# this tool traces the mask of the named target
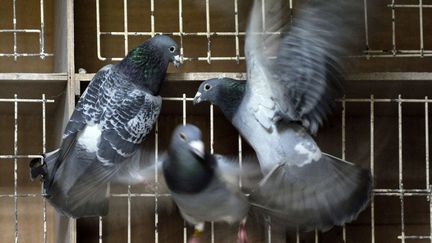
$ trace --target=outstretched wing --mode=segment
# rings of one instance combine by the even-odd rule
[[[254,207],[254,211],[266,218],[271,217],[273,223],[292,229],[297,229],[303,231],[310,231],[316,229],[323,231],[329,230],[333,225],[341,225],[353,221],[368,204],[373,185],[370,170],[361,168],[355,165],[326,154],[323,154],[322,158],[318,161],[314,161],[302,166],[292,166],[282,165],[276,168],[261,181],[258,187],[251,194],[249,198],[250,202]]]
[[[337,0],[333,1],[317,0],[310,0],[299,6],[295,13],[291,23],[286,16],[289,10],[285,3],[280,0],[261,1],[256,0],[252,10],[247,31],[245,49],[248,79],[247,91],[252,95],[251,106],[256,119],[267,129],[271,128],[272,124],[282,119],[290,121],[299,121],[314,134],[331,110],[334,100],[341,92],[341,87],[340,83],[344,75],[344,57],[348,54],[349,46],[354,43],[354,25],[362,18],[356,18],[356,14],[361,13],[361,0]]]
[[[252,190],[256,185],[262,178],[262,175],[258,160],[255,156],[247,156],[242,158],[242,162],[241,167],[237,158],[225,156],[218,154],[214,154],[217,163],[216,164],[217,174],[223,181],[227,182],[231,187],[237,187],[241,185],[242,189],[248,190]]]

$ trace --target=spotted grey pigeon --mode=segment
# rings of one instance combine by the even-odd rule
[[[346,69],[343,57],[348,55],[349,46],[353,41],[353,25],[357,21],[356,11],[362,11],[362,1],[354,0],[310,0],[303,3],[295,13],[292,23],[284,21],[287,7],[279,0],[255,1],[250,16],[245,43],[245,52],[247,68],[247,82],[225,78],[210,79],[201,83],[194,99],[195,103],[208,101],[218,106],[256,152],[264,177],[250,197],[251,204],[269,216],[281,222],[288,228],[310,231],[316,228],[322,231],[352,221],[367,206],[372,188],[372,181],[370,171],[322,152],[310,134],[314,134],[332,109],[334,100],[341,92],[341,83]],[[268,32],[263,34],[263,27]]]
[[[30,162],[32,179],[41,176],[45,196],[51,204],[58,212],[73,218],[92,216],[102,216],[108,213],[109,182],[128,161],[132,157],[143,140],[152,128],[158,117],[161,109],[161,99],[159,91],[169,63],[173,62],[177,67],[180,63],[179,48],[175,41],[168,36],[157,35],[131,50],[123,60],[113,65],[108,65],[99,70],[95,75],[79,100],[71,117],[65,129],[60,148],[56,150],[43,155],[43,161],[35,159]]]
[[[236,175],[233,172],[238,170],[229,159],[221,155],[213,155],[209,154],[204,151],[204,145],[201,139],[201,131],[195,126],[189,124],[178,126],[173,133],[167,153],[167,157],[162,163],[162,169],[166,183],[171,192],[173,199],[177,205],[184,219],[191,224],[195,226],[195,230],[189,242],[199,242],[199,237],[204,229],[204,223],[212,221],[219,222],[240,223],[239,234],[239,242],[246,242],[245,222],[249,207],[248,201],[245,195],[241,192],[239,187],[230,176]]]

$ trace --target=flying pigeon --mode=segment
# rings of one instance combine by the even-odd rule
[[[195,227],[194,233],[188,242],[199,242],[199,237],[204,229],[204,223],[212,221],[233,223],[240,222],[238,237],[240,243],[245,243],[247,240],[245,226],[246,218],[249,208],[249,203],[245,195],[240,191],[240,187],[229,177],[235,175],[234,171],[238,171],[228,158],[221,155],[213,155],[209,154],[204,151],[204,145],[201,139],[201,131],[195,126],[189,124],[178,126],[173,133],[169,147],[167,157],[162,163],[162,169],[166,183],[171,192],[173,199],[177,205],[184,219]]]
[[[59,212],[67,216],[75,218],[93,216],[102,216],[108,213],[109,182],[134,154],[141,143],[152,128],[158,117],[161,109],[161,99],[159,92],[162,82],[165,78],[167,68],[170,61],[176,66],[180,65],[179,48],[175,41],[168,36],[156,35],[130,51],[124,59],[114,65],[108,65],[99,70],[95,75],[81,97],[65,129],[60,148],[56,150],[43,155],[43,160],[35,159],[30,162],[32,180],[41,175],[45,196],[51,204]]]
[[[361,0],[309,0],[300,6],[291,24],[283,22],[286,8],[279,0],[269,0],[263,9],[261,0],[255,0],[249,20],[245,43],[245,52],[247,68],[247,82],[226,78],[217,78],[204,81],[200,86],[194,99],[194,103],[208,101],[218,106],[256,152],[264,177],[250,197],[251,204],[273,218],[278,219],[290,228],[306,231],[317,229],[324,231],[335,225],[340,225],[352,221],[367,206],[372,188],[372,181],[370,171],[322,152],[310,134],[315,134],[332,109],[334,100],[341,92],[341,84],[346,68],[342,57],[348,55],[349,46],[353,41],[353,25],[356,19],[355,10],[361,10]],[[263,10],[265,10],[265,23],[263,19]],[[263,33],[263,27],[267,33]]]

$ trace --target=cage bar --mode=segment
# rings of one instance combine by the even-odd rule
[[[210,30],[210,13],[209,0],[205,0],[206,10],[206,29],[207,43],[208,41],[207,48],[207,61],[210,65],[211,61],[211,47]]]
[[[342,121],[341,125],[342,129],[342,160],[345,160],[346,144],[346,104],[345,97],[344,95],[342,102]],[[346,230],[345,223],[342,228],[342,241],[345,242],[346,242]],[[318,239],[317,230],[315,229],[315,240],[317,243]]]
[[[398,104],[398,141],[399,169],[399,189],[401,190],[400,199],[400,204],[401,210],[400,208],[401,220],[401,243],[405,243],[405,221],[404,200],[403,179],[403,159],[402,154],[403,156],[402,131],[402,108],[401,95],[399,95],[398,98],[399,99]]]
[[[346,103],[369,103],[370,107],[370,166],[373,175],[374,173],[374,145],[375,103],[396,103],[398,106],[398,138],[399,143],[398,147],[399,159],[399,188],[395,189],[377,188],[373,190],[373,194],[371,200],[371,242],[375,242],[375,230],[374,199],[377,196],[394,197],[399,197],[401,208],[401,234],[398,238],[402,241],[418,239],[429,240],[432,236],[410,235],[405,235],[404,203],[404,199],[408,197],[430,197],[431,193],[429,174],[429,105],[432,101],[427,96],[422,99],[404,98],[400,95],[396,98],[385,98],[377,99],[372,95],[368,98],[348,98],[344,97],[338,101],[342,106],[342,152],[341,157],[345,160],[346,146]],[[403,185],[403,168],[402,153],[403,149],[402,138],[402,133],[403,116],[402,108],[404,103],[416,103],[424,105],[425,143],[425,147],[426,185],[425,189],[405,189]],[[39,99],[27,99],[16,96],[12,99],[2,98],[0,102],[14,103],[15,116],[14,121],[16,125],[15,132],[18,133],[18,103],[41,103],[42,107],[42,120],[46,119],[44,114],[46,111],[46,103],[51,103],[55,100],[46,99],[45,94]],[[157,207],[157,197],[169,197],[169,194],[149,193],[132,193],[129,187],[127,193],[119,193],[110,195],[113,197],[123,197],[129,199],[136,197],[150,197],[155,198],[155,242],[158,242],[158,235],[157,226],[158,222]],[[182,123],[184,124],[187,120],[187,113],[186,106],[187,102],[192,102],[194,98],[188,97],[184,94],[180,97],[163,97],[163,100],[181,102],[182,106]],[[8,155],[0,155],[0,159],[41,158],[41,155],[22,155],[18,154],[17,133],[14,137],[14,154]],[[214,107],[209,104],[210,124],[210,151],[214,154]],[[38,197],[42,195],[38,193],[19,193],[15,190],[13,194],[1,194],[0,198],[9,197],[18,202],[18,198],[31,197]],[[156,125],[155,132],[155,159],[157,159],[158,153],[158,125]],[[241,137],[238,137],[238,147],[239,161],[242,157]],[[103,234],[102,228],[100,228],[99,240],[101,243]],[[45,125],[43,125],[42,134],[46,134]],[[44,236],[46,240],[46,225],[44,225]],[[19,230],[17,227],[17,243],[19,240]],[[271,239],[271,231],[268,231],[268,239]],[[47,145],[43,137],[43,148]],[[187,232],[185,232],[185,239],[187,239]],[[157,167],[154,172],[157,174]],[[43,152],[46,149],[42,148]],[[429,209],[432,210],[432,205]],[[317,241],[318,237],[314,239]],[[432,219],[432,213],[430,218]]]
[[[396,53],[396,19],[395,6],[395,0],[392,0],[392,2],[390,6],[391,7],[392,19],[392,54],[395,55]]]
[[[46,99],[45,94],[42,94],[42,143],[42,153],[45,154],[46,152]],[[43,202],[43,207],[42,211],[43,219],[42,217],[43,223],[43,242],[46,243],[47,241],[47,207],[46,198],[44,197],[42,198]],[[43,193],[43,189],[41,185],[41,194]],[[41,4],[42,4],[42,0],[41,0]]]
[[[183,62],[184,51],[183,46],[183,0],[179,0],[178,2],[179,20],[179,28],[180,46],[180,52],[181,62]]]
[[[99,233],[98,237],[99,243],[102,243],[103,241],[103,219],[100,215],[98,222],[98,227]]]
[[[18,214],[18,196],[17,198],[18,192],[17,193],[18,187],[18,167],[17,158],[14,158],[14,200],[15,220],[15,243],[19,243],[19,235]],[[15,101],[14,102],[14,156],[17,156],[18,152],[18,103],[16,100],[18,99],[18,95],[16,93],[14,96]]]
[[[210,124],[210,154],[214,154],[214,108],[213,104],[210,104],[209,108]],[[210,222],[211,230],[211,243],[214,243],[215,241],[214,228],[214,221]]]
[[[370,98],[371,99],[370,104],[370,168],[371,174],[373,179],[375,175],[374,170],[374,161],[375,163],[374,156],[374,132],[375,112],[375,108],[374,95],[371,95]],[[371,243],[375,243],[375,201],[374,194],[373,192],[370,196],[371,219]]]
[[[364,21],[365,37],[365,44],[366,50],[369,50],[369,39],[368,22],[368,17],[367,4],[367,0],[362,1],[364,2]]]
[[[154,173],[154,178],[156,188],[154,198],[154,202],[155,206],[154,211],[154,226],[155,230],[154,231],[155,243],[159,243],[159,224],[158,203],[158,197],[160,196],[159,191],[158,182],[159,184],[159,175],[158,166],[155,166]],[[157,163],[159,159],[159,123],[160,122],[156,121],[154,132],[155,142],[154,147],[155,145],[154,155],[155,163]],[[132,197],[132,193],[128,196]]]
[[[186,118],[187,120],[186,99],[186,95],[187,94],[183,93],[182,98],[182,122],[183,126],[185,126],[187,121]],[[187,227],[187,223],[184,219],[183,221],[183,242],[186,243],[187,241],[188,235]]]
[[[344,98],[337,101],[342,103],[342,158],[345,159],[346,145],[345,103],[362,103],[370,105],[370,166],[373,176],[376,172],[374,159],[376,155],[374,138],[375,126],[375,104],[382,103],[398,104],[398,154],[399,176],[397,189],[383,188],[375,188],[371,197],[371,242],[375,243],[375,219],[375,197],[391,197],[398,198],[401,209],[401,234],[397,237],[403,242],[413,240],[432,241],[432,195],[430,179],[429,130],[429,104],[432,100],[427,97],[415,99],[406,99],[401,96],[392,98],[386,97],[376,99],[373,95],[365,98]],[[179,18],[178,32],[162,32],[156,28],[155,5],[154,0],[150,0],[150,31],[130,31],[133,26],[129,18],[130,13],[127,6],[135,0],[123,0],[123,9],[117,10],[122,13],[123,31],[111,31],[100,24],[100,17],[109,14],[100,9],[99,0],[96,0],[96,32],[97,54],[98,58],[103,61],[117,61],[123,57],[118,56],[108,57],[101,53],[102,46],[101,37],[113,36],[123,38],[124,55],[128,51],[130,42],[135,36],[150,37],[156,34],[166,34],[180,38],[180,53],[183,61],[195,61],[211,63],[211,61],[234,61],[238,63],[244,59],[240,44],[241,38],[245,37],[245,32],[239,24],[241,20],[239,14],[239,0],[234,0],[230,5],[234,10],[234,21],[229,22],[234,26],[233,31],[212,31],[209,23],[215,23],[214,18],[209,0],[202,1],[205,5],[205,19],[196,19],[205,23],[205,31],[197,32],[185,32],[183,18],[184,14],[183,0],[178,1]],[[425,13],[432,8],[432,4],[427,4],[422,0],[408,4],[400,4],[394,0],[387,4],[387,11],[392,15],[385,21],[391,21],[391,40],[387,48],[380,49],[374,48],[371,31],[373,12],[368,12],[367,8],[371,3],[363,0],[364,10],[365,50],[352,57],[363,58],[432,57],[432,49],[427,49],[425,25],[427,19]],[[402,113],[402,108],[405,103],[412,103],[424,105],[425,141],[425,159],[426,173],[425,188],[406,189],[403,184],[403,170],[408,164],[403,165],[402,122],[407,112]],[[35,99],[21,96],[12,98],[0,97],[0,103],[9,103],[14,105],[14,150],[12,154],[0,154],[0,159],[14,161],[14,192],[0,194],[0,198],[9,198],[14,201],[15,213],[15,232],[15,242],[23,241],[22,227],[18,224],[18,210],[21,205],[20,198],[38,198],[44,196],[43,191],[39,193],[21,193],[17,188],[22,171],[17,164],[18,159],[42,158],[38,154],[20,154],[21,150],[18,146],[18,135],[21,134],[18,118],[22,110],[22,106],[34,103],[41,103],[42,121],[42,152],[46,152],[46,104],[55,102],[51,99],[46,99],[45,95]],[[40,11],[39,28],[18,28],[20,22],[17,5],[18,0],[9,0],[12,4],[12,29],[0,29],[0,33],[13,36],[13,49],[4,53],[0,53],[0,57],[11,57],[17,60],[22,58],[37,57],[42,59],[53,54],[45,52],[47,48],[46,41],[46,30],[45,13],[46,1],[42,0],[37,1]],[[406,235],[405,229],[406,218],[404,206],[404,200],[409,197],[422,197],[429,200],[429,235]],[[42,80],[46,82],[66,81],[80,83],[94,74],[75,74],[72,54],[72,62],[67,65],[68,69],[61,73],[8,73],[0,73],[0,80],[15,81]],[[419,43],[414,49],[401,49],[401,42],[395,36],[404,32],[401,28],[403,19],[399,14],[400,9],[412,9],[418,12]],[[126,193],[112,193],[112,197],[126,199],[128,204],[127,240],[131,243],[131,221],[132,199],[137,197],[154,198],[154,228],[155,242],[159,242],[158,224],[160,220],[158,213],[158,198],[171,196],[167,193],[161,193],[157,190],[153,193],[134,193],[129,185]],[[173,74],[167,75],[167,79],[176,81],[191,80],[201,80],[214,77],[229,77],[241,79],[246,79],[245,73],[195,73]],[[183,44],[185,37],[202,37],[206,39],[206,54],[199,56],[186,56]],[[396,80],[411,79],[428,80],[432,79],[430,74],[397,73],[372,77],[367,80]],[[20,53],[20,36],[38,35],[39,49],[34,53]],[[230,40],[234,51],[226,56],[219,55],[211,41],[221,36]],[[180,97],[163,97],[164,101],[182,102],[183,110],[182,123],[187,121],[186,104],[194,100],[184,94]],[[44,242],[48,242],[47,213],[46,199],[42,198],[43,202],[42,215],[42,237]],[[213,154],[214,138],[213,106],[210,106],[210,130],[211,140],[210,149]],[[238,145],[239,167],[243,165],[243,151],[242,138],[238,136]],[[158,160],[158,122],[155,126],[155,160]],[[102,227],[105,219],[99,217],[99,243],[106,233]],[[268,240],[272,241],[271,227],[267,227],[265,233]],[[214,225],[212,222],[211,227],[211,241],[215,242]],[[187,227],[184,223],[183,241],[187,243]],[[75,234],[74,229],[75,220],[71,220],[71,235]],[[155,167],[155,181],[157,186],[159,169]],[[67,103],[73,104],[73,97],[67,97]],[[73,23],[67,26],[73,34]],[[346,241],[346,232],[344,228],[342,238]],[[262,34],[281,34],[276,32],[268,33],[264,30]],[[68,45],[68,53],[73,53],[73,49]],[[78,95],[79,89],[75,86],[73,91]],[[315,231],[315,243],[320,239]],[[242,178],[240,177],[238,186],[242,186]],[[293,0],[289,0],[291,10]],[[301,240],[298,233],[297,241]],[[398,16],[396,24],[396,12]]]
[[[430,191],[431,191],[430,178],[430,162],[429,158],[430,154],[429,153],[429,111],[428,102],[425,102],[425,154],[426,182],[426,189]],[[428,199],[429,203],[429,215],[430,213],[429,219],[429,223],[430,229],[429,235],[431,243],[432,243],[432,202],[431,195],[429,195],[427,199]],[[424,100],[428,100],[428,96],[426,96]]]
[[[128,52],[128,18],[127,5],[127,0],[125,0],[123,1],[123,5],[124,23],[124,55],[126,56]]]
[[[40,18],[39,29],[25,28],[19,29],[17,26],[18,21],[17,12],[17,0],[12,0],[12,29],[0,29],[0,33],[8,33],[12,34],[13,38],[13,44],[12,51],[9,53],[4,52],[0,53],[0,57],[13,57],[16,62],[19,57],[35,57],[37,56],[43,59],[48,56],[53,56],[53,53],[45,53],[45,23],[44,0],[39,0],[39,8]],[[18,52],[18,40],[17,33],[36,34],[40,37],[38,39],[39,53],[32,53],[24,52],[22,53]]]
[[[179,32],[162,32],[155,29],[154,4],[154,0],[150,0],[150,32],[142,31],[128,31],[127,16],[127,0],[124,0],[123,8],[124,16],[124,32],[106,30],[105,32],[100,30],[100,9],[99,0],[96,1],[97,45],[98,58],[101,60],[112,60],[117,61],[123,58],[119,56],[113,57],[106,57],[102,56],[100,39],[102,35],[109,36],[124,36],[125,55],[128,50],[128,36],[146,36],[150,37],[156,34],[165,34],[180,37],[180,53],[182,57],[182,61],[204,61],[208,63],[212,61],[237,61],[244,60],[244,56],[240,53],[239,40],[239,36],[245,36],[245,32],[239,29],[238,4],[238,0],[234,0],[233,8],[234,10],[234,31],[217,32],[211,31],[210,26],[211,20],[209,0],[205,0],[205,21],[206,31],[202,32],[184,32],[183,9],[183,1],[179,0],[178,4],[179,16]],[[419,4],[397,4],[394,0],[386,6],[390,9],[392,20],[391,18],[392,31],[391,40],[392,46],[386,49],[378,50],[370,46],[369,38],[370,40],[369,15],[367,9],[368,4],[367,0],[363,0],[364,13],[365,49],[363,53],[359,53],[353,57],[371,58],[408,57],[428,57],[432,56],[432,50],[424,50],[423,8],[432,8],[432,4],[424,4],[423,0],[419,0]],[[399,28],[396,24],[396,9],[401,9],[404,8],[419,8],[419,33],[420,41],[418,50],[412,49],[398,49],[396,41],[396,32]],[[202,36],[207,38],[207,51],[206,56],[184,56],[183,36]],[[214,36],[227,36],[232,37],[235,48],[235,52],[230,56],[220,56],[212,54],[211,38]],[[265,1],[262,1],[263,28],[265,25]],[[293,5],[292,0],[288,0],[291,11]],[[264,34],[279,34],[277,32]]]

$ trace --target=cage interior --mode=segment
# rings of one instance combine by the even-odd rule
[[[193,105],[192,99],[200,82],[208,78],[226,76],[245,80],[245,65],[243,49],[247,19],[253,0],[174,0],[164,1],[110,0],[100,1],[0,0],[0,99],[0,203],[0,232],[4,242],[185,242],[193,229],[184,222],[171,200],[168,192],[142,186],[112,186],[110,202],[110,213],[107,217],[70,220],[60,215],[42,198],[40,182],[30,180],[28,165],[29,160],[54,149],[59,145],[64,125],[72,111],[75,102],[95,73],[104,65],[117,62],[133,47],[155,34],[161,33],[171,35],[180,45],[184,64],[178,69],[169,66],[167,78],[162,88],[163,108],[157,124],[144,145],[157,158],[165,151],[173,128],[185,122],[195,124],[203,131],[204,141],[209,151],[234,156],[240,160],[254,153],[216,106],[207,104]],[[372,8],[369,0],[365,0],[359,16],[364,19],[364,24],[355,27],[361,43],[351,57],[353,72],[345,83],[345,97],[337,101],[337,108],[315,138],[323,151],[373,170],[375,187],[370,206],[352,223],[323,232],[298,233],[285,231],[251,218],[247,224],[250,242],[432,242],[432,205],[431,201],[429,140],[432,67],[432,1],[375,0],[376,8]],[[203,242],[234,242],[237,236],[237,226],[219,223],[206,225]],[[301,1],[289,0],[293,17]]]

